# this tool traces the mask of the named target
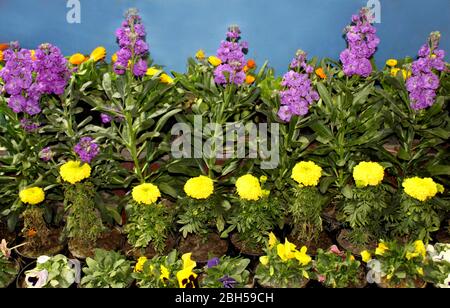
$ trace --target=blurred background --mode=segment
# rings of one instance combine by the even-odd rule
[[[250,43],[249,56],[255,58],[260,65],[266,58],[279,74],[283,73],[298,48],[304,49],[311,56],[339,58],[339,53],[347,46],[342,36],[344,27],[350,22],[351,15],[358,12],[360,7],[367,5],[368,0],[322,0],[318,1],[302,0],[101,0],[0,0],[0,43],[18,40],[23,47],[32,49],[44,42],[49,42],[59,46],[66,55],[78,52],[89,54],[92,49],[101,44],[107,48],[109,56],[117,50],[114,33],[119,26],[127,8],[134,7],[139,9],[147,28],[152,57],[157,63],[165,66],[169,70],[184,71],[187,57],[193,56],[198,49],[203,49],[209,54],[214,54],[225,35],[227,26],[231,24],[240,24],[244,39]],[[381,23],[376,25],[381,42],[376,58],[377,65],[383,65],[386,59],[415,55],[431,31],[439,30],[442,34],[441,47],[450,53],[450,0],[378,0],[381,4]],[[80,24],[67,22],[68,3],[78,1],[81,5]]]

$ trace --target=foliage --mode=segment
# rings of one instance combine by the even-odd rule
[[[249,277],[250,273],[247,269],[251,260],[238,257],[234,258],[226,256],[218,259],[218,264],[214,266],[208,266],[204,267],[203,272],[202,278],[199,283],[201,288],[224,288],[224,284],[220,280],[225,277],[229,279],[231,278],[233,282],[232,285],[233,288],[242,288],[246,286],[249,282]]]
[[[73,262],[63,255],[57,255],[53,257],[42,256],[38,259],[36,267],[33,269],[25,272],[25,281],[29,289],[30,288],[68,288],[77,281],[77,277],[79,277],[79,271],[80,269],[75,266]]]
[[[22,230],[22,233],[28,243],[28,246],[35,251],[39,251],[39,249],[43,248],[48,241],[48,238],[50,234],[50,230],[47,225],[44,219],[44,211],[42,207],[38,206],[28,206],[22,215],[23,217],[23,222],[24,226]]]
[[[87,267],[83,267],[84,276],[81,281],[81,287],[86,288],[124,288],[129,287],[133,279],[131,275],[132,271],[131,262],[126,260],[127,259],[118,252],[101,250],[102,249],[95,249],[95,258],[87,258],[86,261]]]

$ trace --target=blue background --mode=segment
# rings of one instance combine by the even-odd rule
[[[80,0],[82,7],[81,24],[67,24],[66,17],[68,10],[66,0],[0,0],[0,43],[18,39],[25,48],[34,48],[41,43],[48,42],[55,44],[67,55],[77,52],[89,53],[95,46],[102,45],[107,47],[109,55],[116,51],[114,32],[120,25],[125,10],[130,7],[139,8],[147,29],[152,56],[158,64],[165,65],[169,70],[184,71],[187,57],[193,55],[200,47],[210,54],[214,54],[224,36],[228,25],[236,23],[240,25],[243,32],[243,38],[250,43],[250,57],[254,57],[259,63],[267,59],[279,74],[284,72],[290,60],[299,47],[313,56],[338,58],[341,50],[345,48],[345,42],[342,37],[343,29],[350,21],[351,15],[367,4],[367,0],[182,0]],[[382,8],[382,23],[377,25],[379,35],[382,41],[376,55],[377,63],[381,64],[388,58],[395,57],[414,56],[431,31],[440,30],[442,34],[441,47],[450,53],[450,0],[380,0]]]

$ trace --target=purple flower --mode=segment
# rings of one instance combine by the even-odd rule
[[[21,126],[26,132],[31,133],[35,132],[39,129],[40,125],[39,123],[36,123],[28,119],[23,118],[23,119],[20,120],[20,124]]]
[[[39,154],[40,159],[47,162],[54,158],[54,154],[50,147],[44,147]]]
[[[234,278],[230,277],[227,275],[226,275],[218,280],[222,283],[224,288],[234,288],[237,282]]]
[[[110,115],[102,113],[101,116],[101,120],[103,124],[107,124],[111,122],[113,118]]]
[[[231,65],[227,64],[221,64],[216,68],[214,72],[215,80],[216,83],[221,85],[235,83],[233,84],[239,85],[243,83],[244,83],[246,76],[244,72],[242,71],[236,71]]]
[[[216,257],[214,258],[213,258],[209,260],[208,259],[207,266],[209,268],[211,268],[216,266],[219,265],[220,261],[220,259]]]
[[[149,51],[149,47],[145,40],[146,40],[146,31],[141,18],[138,14],[137,10],[131,8],[126,15],[126,20],[122,23],[122,27],[116,30],[116,36],[120,49],[117,53],[117,60],[114,64],[114,70],[116,74],[123,75],[128,67],[129,61],[133,61],[133,74],[137,77],[141,77],[145,75],[147,68],[147,64],[145,59],[148,55]]]
[[[340,59],[343,65],[343,71],[346,76],[351,76],[356,75],[364,77],[368,77],[372,72],[372,66],[369,59],[373,56],[380,42],[380,40],[376,34],[376,28],[371,25],[371,21],[368,16],[368,8],[363,8],[358,15],[352,15],[352,24],[346,28],[346,39],[348,43],[348,48],[343,51],[340,56]]]
[[[440,83],[439,78],[432,70],[441,71],[445,70],[445,63],[444,59],[445,55],[444,51],[439,49],[440,33],[438,32],[432,32],[428,39],[428,43],[421,47],[418,53],[419,57],[412,65],[412,76],[407,80],[406,85],[407,91],[408,89],[412,109],[417,110],[426,109],[434,104],[436,96],[436,91],[439,87]]]
[[[99,146],[95,143],[91,137],[83,137],[78,144],[74,147],[74,151],[77,153],[80,158],[82,162],[89,163],[97,156],[100,152]]]

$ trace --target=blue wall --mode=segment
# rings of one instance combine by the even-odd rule
[[[349,22],[351,15],[367,3],[367,0],[168,0],[80,0],[82,7],[81,24],[68,24],[66,20],[67,8],[67,0],[0,0],[0,42],[19,40],[23,47],[32,48],[43,42],[50,42],[59,46],[66,55],[76,52],[89,53],[91,49],[99,45],[104,45],[111,55],[116,49],[114,31],[120,24],[124,11],[129,7],[136,7],[140,9],[149,34],[148,39],[151,46],[152,57],[159,63],[172,70],[184,71],[187,57],[194,54],[197,49],[202,48],[210,54],[215,53],[228,25],[234,23],[240,24],[243,34],[243,38],[250,42],[250,56],[261,62],[267,59],[282,74],[297,49],[302,48],[311,55],[337,58],[340,52],[345,46],[345,42],[342,38],[342,30]],[[382,23],[377,26],[382,42],[376,57],[379,64],[391,57],[414,56],[431,31],[438,30],[442,32],[442,47],[450,54],[450,0],[380,0],[382,7]]]

